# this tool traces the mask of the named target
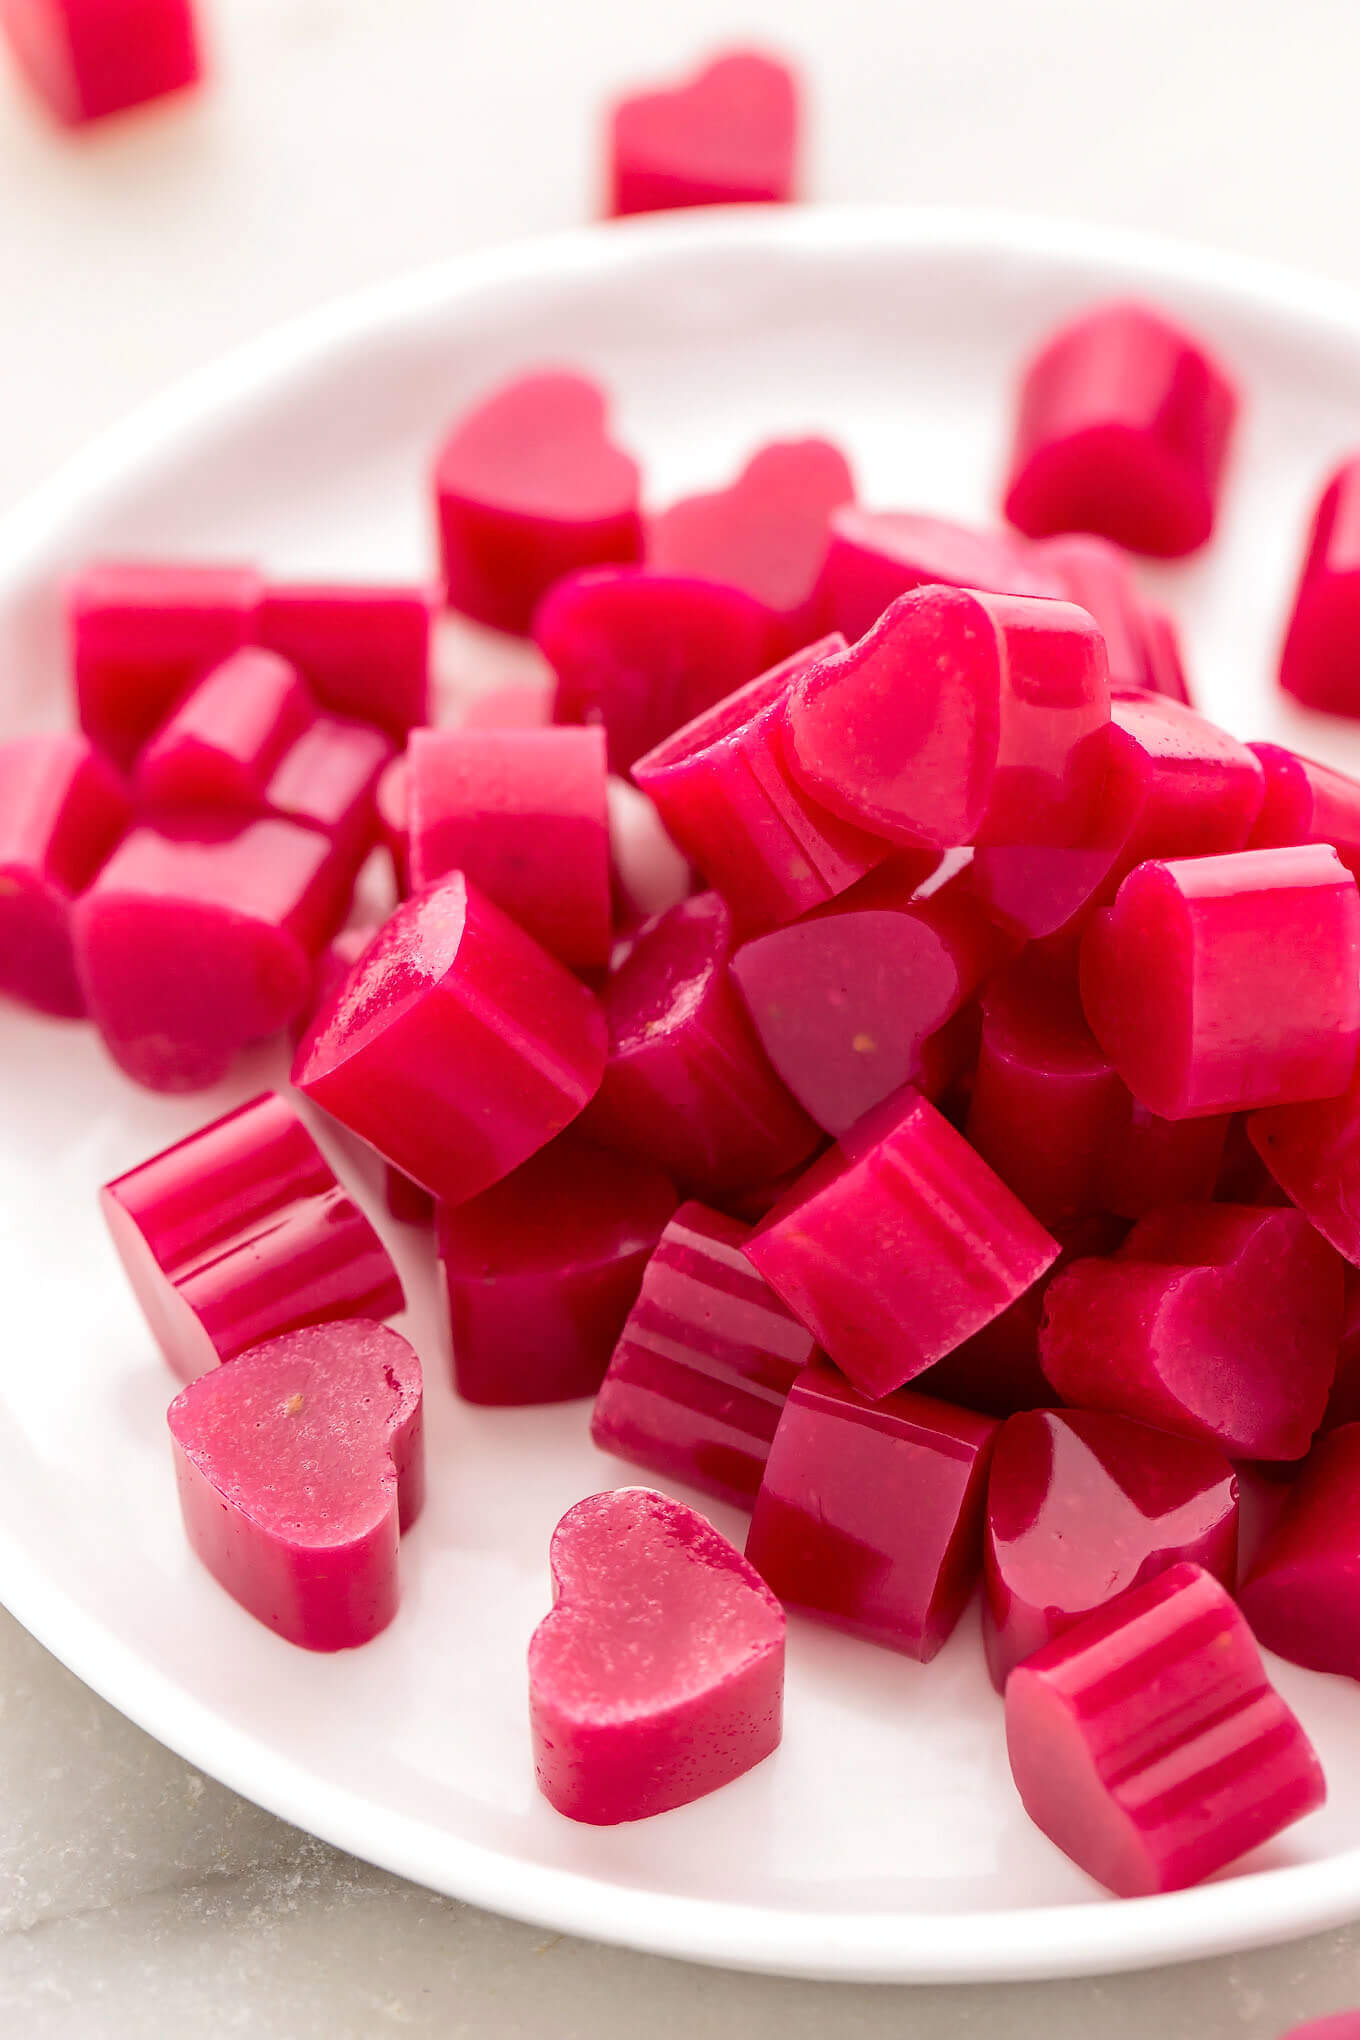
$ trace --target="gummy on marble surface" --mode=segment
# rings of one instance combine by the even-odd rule
[[[918,1094],[907,1090],[869,1113],[830,1152],[812,1165],[755,1231],[747,1250],[754,1265],[859,1391],[868,1396],[885,1396],[942,1358],[1014,1302],[1056,1258],[1060,1248],[938,1111]]]
[[[666,572],[693,575],[738,586],[765,607],[768,615],[772,658],[786,657],[800,650],[819,634],[824,607],[820,584],[827,553],[829,520],[836,507],[854,500],[854,478],[844,455],[826,439],[775,441],[755,452],[727,488],[679,500],[646,521],[645,555],[649,565]]]
[[[495,1405],[538,1404],[595,1394],[655,1247],[677,1204],[674,1188],[661,1172],[643,1160],[599,1149],[569,1130],[482,1194],[438,1213],[438,1242],[451,1331],[455,1387],[465,1401]]]
[[[106,560],[91,562],[72,578],[67,590],[67,623],[78,721],[93,742],[123,770],[131,768],[140,749],[195,681],[254,638],[264,586],[258,574],[249,567]]]
[[[246,646],[223,660],[194,685],[142,750],[132,780],[139,800],[152,808],[258,809],[274,766],[314,719],[316,706],[305,683],[290,662],[258,646]]]
[[[1281,655],[1279,676],[1282,688],[1308,707],[1350,717],[1360,715],[1360,676],[1357,672],[1356,648],[1360,641],[1360,550],[1356,542],[1357,514],[1360,509],[1360,458],[1350,458],[1330,476],[1314,512]]]
[[[643,1819],[702,1797],[751,1769],[778,1746],[782,1728],[785,1621],[783,1611],[748,1562],[702,1517],[679,1501],[634,1486],[588,1497],[569,1510],[554,1530],[550,1550],[554,1602],[528,1646],[530,1721],[538,1787],[560,1813],[592,1825]]]
[[[1353,875],[1360,872],[1360,782],[1335,768],[1300,755],[1276,744],[1254,743],[1249,746],[1265,773],[1265,798],[1247,845],[1257,848],[1319,842],[1330,844]]]
[[[1200,1566],[1179,1563],[1096,1610],[1012,1672],[1006,1687],[1006,1732],[1012,1772],[1026,1811],[1044,1833],[1095,1880],[1124,1898],[1183,1889],[1200,1882],[1324,1803],[1326,1788],[1320,1765],[1304,1730],[1269,1681],[1246,1622],[1220,1584]]]
[[[1360,1037],[1360,900],[1354,879],[1329,846],[1313,845],[1141,863],[1122,883],[1113,905],[1094,915],[1081,939],[1081,1000],[1092,1031],[1135,1098],[1161,1117],[1177,1119],[1336,1096],[1353,1076]]]
[[[329,1014],[304,1042],[293,1067],[294,1084],[423,1187],[452,1204],[477,1194],[522,1163],[575,1119],[598,1086],[608,1044],[605,1019],[593,995],[462,877],[456,873],[400,905],[355,967]]]
[[[408,730],[429,721],[431,634],[435,598],[424,586],[338,583],[270,583],[264,590],[258,617],[258,641],[296,665],[323,708],[336,717],[371,722],[401,744]]]
[[[562,962],[573,968],[599,967],[608,960],[611,930],[610,855],[604,732],[598,728],[470,730],[463,728],[413,731],[406,775],[410,886],[417,892],[453,870],[461,870],[481,891]]]
[[[665,1477],[680,1479],[738,1507],[751,1507],[789,1387],[815,1351],[811,1336],[754,1270],[743,1250],[752,1228],[696,1202],[686,1202],[671,1218],[652,1253],[595,1400],[590,1434],[598,1447]]]
[[[897,599],[859,643],[805,671],[796,682],[787,711],[787,752],[793,773],[823,804],[862,827],[908,845],[939,848],[978,843],[1068,844],[1078,841],[1092,818],[1105,771],[1110,695],[1103,642],[1089,615],[1068,603],[1037,597],[990,595],[956,588],[922,587]]]
[[[642,549],[638,464],[610,436],[606,395],[596,382],[574,372],[550,370],[512,378],[459,417],[436,455],[434,478],[446,600],[450,606],[488,625],[522,634],[528,631],[536,606],[556,582],[582,568],[638,559]]]
[[[106,0],[0,0],[0,29],[22,74],[53,116],[65,126],[75,128],[195,85],[201,77],[202,65],[193,0],[139,0],[134,14]]]
[[[1211,1446],[1105,1412],[1047,1409],[1012,1416],[997,1434],[990,1467],[984,1547],[984,1639],[992,1681],[1001,1692],[1011,1669],[1098,1606],[1180,1560],[1200,1564],[1231,1589],[1236,1580],[1238,1493],[1234,1470],[1224,1455]]]
[[[927,1662],[946,1642],[978,1579],[987,1470],[996,1424],[990,1419],[905,1390],[870,1402],[822,1360],[814,1359],[792,1382],[757,1495],[746,1547],[747,1557],[781,1600],[853,1634]]]
[[[266,1092],[104,1185],[99,1195],[102,1213],[134,1292],[168,1363],[187,1380],[265,1340],[301,1327],[344,1318],[384,1319],[405,1309],[403,1290],[391,1259],[364,1215],[350,1200],[297,1114],[282,1096]]]
[[[1066,582],[1043,564],[1039,551],[1009,532],[977,529],[923,513],[874,510],[849,502],[831,513],[828,546],[820,587],[822,625],[838,630],[853,642],[870,629],[893,601],[914,588],[934,584],[1005,594],[1067,598]]]
[[[128,1076],[154,1090],[188,1091],[207,1087],[225,1075],[240,1049],[285,1027],[307,1006],[315,957],[346,917],[356,869],[354,858],[321,833],[284,820],[225,818],[197,814],[134,827],[72,909],[77,964],[90,1012],[113,1058]]]
[[[1095,532],[1137,553],[1171,557],[1195,551],[1211,534],[1221,478],[1237,407],[1237,395],[1227,375],[1204,346],[1153,308],[1131,301],[1097,305],[1061,327],[1028,363],[1023,373],[1004,507],[1008,519],[1030,538],[1068,532]]]
[[[799,124],[798,83],[791,68],[770,54],[736,49],[714,57],[681,84],[633,94],[616,102],[610,116],[607,210],[615,216],[699,205],[788,201],[793,196]]]
[[[761,1184],[805,1160],[818,1144],[818,1131],[770,1068],[730,976],[732,933],[729,913],[715,893],[688,899],[644,926],[606,981],[600,997],[609,1026],[609,1056],[600,1086],[581,1128],[602,1144],[642,1155],[664,1170],[688,1194],[712,1199]]]
[[[418,1516],[425,1492],[421,1364],[407,1341],[385,1326],[360,1319],[295,1331],[261,1344],[186,1386],[168,1410],[182,1514],[191,1547],[230,1595],[285,1640],[319,1652],[353,1647],[368,1641],[392,1621],[398,1606],[397,1542]]]
[[[1299,1212],[1289,1209],[1200,1204],[1166,1207],[1141,1219],[1112,1259],[1078,1260],[1048,1287],[1039,1347],[1044,1372],[1063,1401],[1078,1407],[1110,1410],[1214,1444],[1232,1456],[1289,1462],[1301,1456],[1322,1421],[1336,1365],[1343,1313],[1344,1263]]]
[[[550,590],[534,616],[533,636],[556,676],[554,721],[565,724],[602,723],[607,733],[610,771],[624,775],[642,755],[764,670],[770,658],[768,617],[760,604],[740,589],[691,576],[669,574],[647,567],[624,565],[572,573]]]
[[[131,811],[127,787],[109,762],[82,734],[72,732],[19,738],[0,745],[0,993],[58,1017],[81,1017],[87,1006],[77,973],[71,926],[72,900],[89,885],[125,828]]]
[[[1283,1509],[1258,1552],[1239,1593],[1242,1609],[1260,1643],[1290,1661],[1317,1670],[1360,1679],[1360,1423],[1350,1421],[1318,1440],[1290,1492]]]

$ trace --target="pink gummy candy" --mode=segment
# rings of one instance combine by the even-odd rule
[[[1269,1681],[1246,1623],[1219,1582],[1197,1564],[1177,1564],[1094,1611],[1011,1673],[1006,1690],[1006,1732],[1012,1772],[1027,1813],[1048,1838],[1098,1882],[1124,1898],[1182,1889],[1201,1881],[1323,1804],[1326,1789],[1320,1765],[1304,1731]]]
[[[1072,843],[1089,822],[1104,774],[1109,707],[1105,652],[1099,633],[1085,611],[1055,600],[924,586],[896,600],[861,642],[802,673],[788,707],[788,756],[796,776],[834,812],[897,841],[940,848],[973,843]]]
[[[827,810],[796,781],[788,767],[783,732],[787,702],[794,682],[807,667],[846,648],[835,634],[810,645],[737,690],[638,759],[631,770],[634,781],[653,800],[670,835],[728,903],[740,934],[753,934],[781,924],[843,892],[887,854],[888,844]],[[933,853],[916,853],[922,878],[932,866]]]
[[[1344,1092],[1319,1103],[1280,1106],[1250,1114],[1245,1128],[1252,1147],[1280,1190],[1347,1261],[1360,1267],[1360,1075],[1359,1071]]]
[[[1246,845],[1264,796],[1264,771],[1250,749],[1181,703],[1142,693],[1112,701],[1104,783],[1092,821],[1079,842],[1070,846],[997,845],[978,849],[972,864],[972,885],[997,919],[1027,939],[1055,938],[1060,947],[1069,948],[1097,906],[1108,904],[1133,866],[1149,858],[1203,856],[1239,850]]]
[[[1066,532],[1095,532],[1138,553],[1176,557],[1193,551],[1208,539],[1237,405],[1236,393],[1223,371],[1194,338],[1146,306],[1121,302],[1099,306],[1063,326],[1025,368],[1004,506],[1008,519],[1031,538]]]
[[[788,201],[793,195],[799,111],[796,79],[787,65],[759,52],[733,50],[709,61],[697,74],[679,86],[629,96],[616,104],[610,118],[609,212],[616,216],[698,205]]]
[[[602,1083],[582,1125],[592,1138],[651,1159],[687,1191],[710,1199],[765,1182],[806,1159],[818,1144],[818,1131],[770,1069],[730,977],[731,922],[724,904],[712,893],[692,897],[647,925],[609,977],[601,995],[610,1031],[609,1057]]]
[[[254,637],[263,586],[259,576],[250,568],[96,561],[81,571],[68,587],[67,610],[77,711],[81,727],[123,770],[131,767],[140,749],[195,681]]]
[[[264,797],[269,811],[324,832],[356,871],[378,836],[377,785],[393,754],[392,741],[383,731],[364,721],[319,715],[282,756],[267,782]]]
[[[277,1334],[337,1319],[390,1317],[405,1308],[402,1286],[388,1254],[361,1211],[348,1198],[298,1116],[283,1098],[267,1092],[103,1186],[100,1195],[103,1215],[139,1303],[168,1362],[186,1381]]]
[[[439,1244],[451,1326],[455,1385],[463,1399],[478,1404],[517,1405],[554,1402],[595,1394],[639,1287],[645,1266],[677,1204],[670,1181],[647,1162],[598,1149],[569,1131],[479,1196],[439,1212]]]
[[[245,647],[231,655],[200,679],[142,751],[134,775],[134,789],[143,804],[164,809],[192,807],[258,809],[272,771],[290,745],[301,736],[316,715],[312,696],[294,667],[276,654],[257,647]]]
[[[570,1818],[600,1826],[649,1817],[697,1799],[742,1775],[778,1747],[782,1726],[785,1618],[779,1605],[741,1555],[694,1510],[647,1488],[625,1488],[585,1498],[566,1513],[554,1531],[550,1552],[555,1605],[534,1633],[529,1649],[530,1718],[537,1783],[551,1804]]]
[[[289,660],[301,673],[323,708],[335,716],[371,722],[402,743],[408,730],[429,720],[430,637],[434,604],[430,591],[423,587],[333,583],[270,584],[263,593],[258,622],[259,642]]]
[[[1168,613],[1156,608],[1146,608],[1144,612],[1144,647],[1147,661],[1144,685],[1149,691],[1176,701],[1187,707],[1192,706],[1192,696],[1179,634],[1174,621]]]
[[[777,657],[794,653],[817,635],[823,610],[820,581],[827,551],[829,518],[836,507],[852,501],[855,481],[843,454],[826,440],[773,441],[755,454],[726,489],[681,500],[647,521],[645,554],[649,564],[665,572],[698,576],[736,585],[764,605],[769,614],[771,652]]]
[[[1051,538],[1032,547],[1032,557],[1058,579],[1063,595],[1093,616],[1105,641],[1112,690],[1128,688],[1165,693],[1188,705],[1188,696],[1179,663],[1179,650],[1170,620],[1146,605],[1125,552],[1096,535],[1077,532]]]
[[[611,926],[610,868],[604,732],[598,728],[472,729],[414,731],[408,753],[407,791],[411,888],[418,891],[452,870],[460,870],[543,946],[574,969],[603,965],[609,957]]]
[[[1360,2011],[1345,2011],[1309,2022],[1290,2030],[1282,2040],[1360,2040]]]
[[[781,1600],[870,1641],[928,1662],[946,1642],[978,1580],[988,1461],[997,1425],[990,1419],[905,1390],[871,1403],[823,1362],[814,1360],[792,1383],[753,1510],[746,1555]]]
[[[1282,1511],[1258,1553],[1240,1592],[1242,1609],[1260,1643],[1292,1662],[1317,1670],[1360,1678],[1360,1424],[1352,1421],[1317,1442]]]
[[[651,568],[622,566],[573,574],[548,594],[534,618],[534,638],[556,675],[555,720],[560,723],[602,723],[607,733],[610,771],[625,774],[640,756],[761,672],[769,660],[769,621],[760,604],[740,589],[690,576],[664,574]]]
[[[615,934],[618,938],[637,931],[644,922],[685,900],[695,889],[695,876],[683,851],[671,839],[653,802],[641,790],[615,775],[607,780],[606,797],[609,825],[610,881]]]
[[[1231,1589],[1236,1580],[1238,1489],[1232,1466],[1216,1448],[1103,1412],[1037,1410],[1009,1418],[996,1439],[989,1478],[984,1558],[984,1636],[992,1682],[1003,1691],[1009,1671],[1094,1609],[1180,1560],[1199,1563]]]
[[[1307,706],[1345,716],[1360,715],[1360,680],[1355,649],[1360,643],[1360,549],[1356,541],[1357,511],[1360,507],[1360,458],[1350,458],[1330,477],[1314,513],[1294,602],[1281,655],[1280,685]]]
[[[112,1056],[127,1075],[154,1090],[185,1091],[204,1088],[223,1077],[240,1049],[285,1027],[307,1005],[315,957],[345,917],[355,874],[355,863],[322,834],[280,819],[234,820],[205,815],[134,828],[72,910],[77,962],[92,1016]]]
[[[822,620],[854,642],[870,629],[893,601],[914,588],[934,584],[1005,594],[1074,599],[1060,574],[1045,566],[1038,551],[1009,533],[980,530],[919,513],[870,510],[852,502],[832,511],[827,551],[819,590]]]
[[[1344,1090],[1354,1072],[1360,1036],[1360,900],[1354,879],[1330,847],[1316,844],[1140,864],[1123,882],[1112,906],[1094,915],[1083,936],[1080,963],[1081,995],[1087,1021],[1106,1054],[1138,1101],[1165,1118],[1176,1119],[1331,1097]]]
[[[0,0],[0,26],[21,72],[58,121],[73,128],[192,86],[199,81],[202,67],[192,0],[138,0],[134,9],[105,0]]]
[[[1360,782],[1336,769],[1273,744],[1255,743],[1249,746],[1265,771],[1265,797],[1247,846],[1253,848],[1274,847],[1317,842],[1331,844],[1352,875],[1360,875]]]
[[[683,1480],[729,1503],[749,1508],[756,1493],[787,1392],[814,1350],[811,1337],[756,1273],[744,1253],[750,1227],[691,1201],[674,1213],[652,1254],[595,1401],[590,1434],[597,1446],[665,1477]]]
[[[576,373],[546,371],[510,380],[462,416],[438,451],[434,472],[446,597],[451,607],[508,632],[527,633],[536,606],[553,584],[577,570],[605,563],[637,560],[642,550],[638,465],[610,438],[606,397],[598,385]]]
[[[405,1339],[384,1326],[360,1319],[291,1332],[252,1349],[186,1387],[168,1409],[182,1512],[190,1545],[219,1582],[247,1611],[287,1640],[312,1650],[331,1651],[363,1644],[388,1625],[398,1609],[398,1537],[416,1521],[425,1493],[420,1361]]]
[[[1292,1462],[1305,1451],[1323,1416],[1336,1363],[1343,1311],[1343,1263],[1300,1213],[1287,1209],[1204,1204],[1169,1207],[1141,1219],[1113,1259],[1074,1261],[1048,1288],[1039,1344],[1044,1371],[1061,1398],[1074,1406],[1111,1410],[1217,1445],[1231,1456]]]
[[[409,891],[409,859],[408,762],[406,752],[401,752],[392,758],[379,776],[373,793],[379,838],[391,861],[396,892],[400,899]]]
[[[836,1148],[811,1166],[757,1229],[747,1249],[753,1264],[860,1391],[869,1396],[884,1396],[922,1372],[999,1314],[1039,1277],[1060,1248],[934,1107],[908,1091],[868,1114]]]
[[[1056,968],[1031,951],[990,980],[981,998],[981,1042],[965,1129],[968,1140],[1017,1196],[1046,1225],[1103,1210],[1135,1218],[1156,1205],[1207,1199],[1214,1194],[1227,1130],[1227,1117],[1176,1122],[1161,1120],[1135,1103],[1086,1026],[1070,969]]]
[[[83,736],[74,733],[33,736],[0,745],[0,992],[56,1016],[79,1017],[87,1010],[73,952],[71,920],[72,900],[89,885],[127,823],[130,807],[127,791],[117,773]]]
[[[453,1204],[477,1194],[535,1153],[576,1117],[598,1086],[606,1052],[606,1022],[593,995],[458,873],[400,905],[362,956],[331,1010],[303,1043],[294,1066],[293,1083],[417,1183]]]
[[[916,899],[916,852],[889,860],[827,908],[748,943],[733,957],[732,972],[770,1062],[802,1106],[825,1131],[837,1136],[906,1083],[930,1090],[926,1045],[974,994],[983,978],[1009,953],[1009,946],[986,917],[962,872],[925,898]]]

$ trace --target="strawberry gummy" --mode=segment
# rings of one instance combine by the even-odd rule
[[[20,738],[0,747],[0,992],[56,1016],[78,1018],[86,1012],[85,996],[78,979],[71,927],[72,902],[90,883],[126,826],[130,812],[129,795],[118,774],[81,734],[71,733]]]
[[[68,126],[79,126],[194,85],[201,76],[201,62],[192,0],[137,0],[133,8],[114,0],[0,0],[0,31],[9,42],[17,64],[57,120]]]
[[[789,67],[757,52],[728,52],[712,60],[691,79],[678,86],[635,95],[620,101],[611,115],[609,211],[616,216],[696,205],[787,201],[792,195],[798,120],[797,86]]]

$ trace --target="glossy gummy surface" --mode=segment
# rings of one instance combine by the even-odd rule
[[[1265,773],[1265,797],[1247,846],[1254,848],[1318,842],[1331,844],[1353,876],[1360,868],[1360,783],[1348,774],[1274,744],[1256,742],[1249,746]]]
[[[1352,1266],[1360,1266],[1360,1077],[1360,1072],[1340,1095],[1316,1103],[1282,1106],[1251,1113],[1245,1123],[1247,1138],[1274,1185],[1304,1214],[1313,1226]]]
[[[167,809],[203,807],[247,810],[260,807],[269,776],[288,746],[298,739],[316,714],[311,694],[295,668],[276,654],[248,645],[219,663],[196,684],[143,749],[135,768],[134,785],[139,800],[149,807]]]
[[[58,1017],[81,1017],[87,1006],[76,968],[71,927],[71,901],[90,883],[126,826],[130,813],[129,793],[119,775],[82,735],[73,733],[20,738],[0,746],[0,993]]]
[[[1254,1560],[1239,1594],[1243,1611],[1262,1645],[1292,1662],[1314,1669],[1360,1679],[1360,1424],[1351,1421],[1318,1440]]]
[[[793,196],[799,113],[796,77],[785,64],[758,51],[725,51],[681,84],[631,95],[618,102],[610,114],[608,211],[615,216],[700,205],[788,201]]]

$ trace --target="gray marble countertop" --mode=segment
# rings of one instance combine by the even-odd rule
[[[211,95],[74,141],[52,134],[0,77],[0,448],[0,512],[100,428],[189,368],[332,295],[459,249],[577,222],[597,205],[594,109],[620,83],[665,74],[734,32],[792,50],[808,63],[815,106],[810,195],[1010,207],[1172,231],[1360,282],[1352,148],[1360,24],[1353,0],[1025,0],[966,0],[905,11],[893,0],[829,9],[823,0],[580,0],[569,9],[520,0],[205,0],[219,71]],[[195,1773],[113,1712],[0,1613],[0,2031],[36,2040],[365,2039],[372,2035],[611,2040],[616,2036],[897,2036],[941,2040],[1005,2033],[1012,2040],[1273,2040],[1299,2019],[1360,2001],[1360,1932],[1129,1978],[990,1989],[823,1986],[720,1973],[563,1939],[430,1896],[297,1833]]]

